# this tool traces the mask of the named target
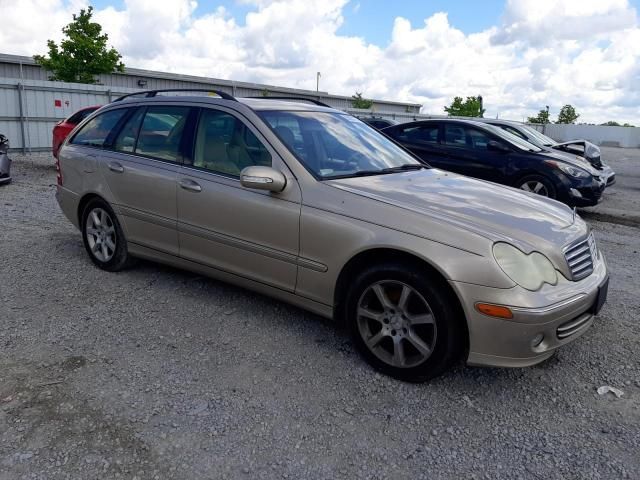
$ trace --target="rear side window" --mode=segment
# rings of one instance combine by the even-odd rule
[[[401,130],[397,138],[401,141],[415,143],[438,143],[438,133],[439,127],[437,123],[432,125],[424,125],[407,127]]]
[[[117,109],[108,111],[98,115],[87,122],[74,137],[70,143],[77,145],[83,145],[97,147],[101,148],[105,147],[108,136],[125,114],[127,109]]]
[[[175,162],[180,162],[182,157],[180,149],[183,133],[188,119],[190,107],[166,106],[153,106],[148,108],[144,116],[135,148],[135,153],[163,160]]]
[[[113,147],[116,151],[125,152],[129,153],[134,151],[144,113],[144,108],[139,108],[126,122],[115,140]]]

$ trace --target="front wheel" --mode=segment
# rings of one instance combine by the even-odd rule
[[[400,263],[390,263],[369,268],[356,277],[349,292],[347,302],[347,316],[353,341],[361,354],[373,367],[393,377],[410,382],[422,382],[441,374],[459,360],[463,352],[465,329],[461,326],[463,321],[455,300],[439,279],[429,278],[429,272]]]
[[[538,175],[529,175],[518,181],[516,187],[522,190],[538,194],[550,198],[555,199],[556,195],[555,189],[552,183],[545,177]]]
[[[94,199],[89,202],[84,209],[82,217],[82,229],[83,239],[86,250],[94,264],[102,269],[114,272],[126,268],[131,262],[124,233],[111,207],[101,199]]]

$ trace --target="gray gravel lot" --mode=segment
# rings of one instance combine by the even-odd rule
[[[145,262],[123,273],[110,274],[93,267],[82,247],[80,235],[61,214],[54,199],[55,173],[47,156],[14,157],[14,183],[0,189],[0,479],[214,479],[223,478],[360,479],[483,479],[595,479],[640,478],[640,252],[637,217],[640,213],[640,150],[604,149],[608,159],[618,172],[618,184],[607,191],[604,204],[586,211],[610,266],[612,276],[609,301],[589,333],[537,367],[516,370],[461,367],[425,385],[405,384],[375,373],[354,353],[346,334],[318,317],[265,297],[183,271]],[[598,395],[596,389],[606,384],[622,389],[624,396]]]

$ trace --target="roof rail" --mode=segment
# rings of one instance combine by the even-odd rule
[[[289,96],[253,96],[251,97],[245,97],[248,98],[260,99],[269,100],[283,100],[302,101],[306,101],[312,103],[316,105],[325,107],[330,108],[334,108],[318,100],[301,97]]]
[[[114,100],[115,103],[129,97],[141,95],[144,95],[144,98],[148,98],[155,97],[158,93],[169,92],[203,92],[214,93],[223,99],[237,101],[236,98],[229,94],[219,90],[199,88],[200,89],[161,89],[144,91],[136,92],[128,94],[121,96]]]

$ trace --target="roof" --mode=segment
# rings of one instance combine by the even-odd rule
[[[289,100],[249,98],[237,98],[238,101],[257,111],[279,110],[296,111],[315,111],[339,113],[345,113],[330,107],[317,105],[316,105],[307,101],[303,98],[298,101],[293,99]]]
[[[521,122],[516,121],[512,120],[500,119],[480,119],[476,121],[478,121],[483,123],[494,124],[503,124],[516,126],[520,126],[525,125]]]

